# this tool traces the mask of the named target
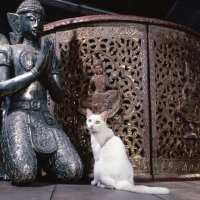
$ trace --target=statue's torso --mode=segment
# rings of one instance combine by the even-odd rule
[[[11,76],[15,77],[23,74],[30,71],[35,65],[36,64],[39,53],[40,50],[26,45],[19,44],[17,45],[11,45],[12,53],[12,64],[13,64],[11,68]],[[12,101],[19,100],[29,100],[34,99],[45,100],[46,98],[46,93],[44,89],[43,83],[41,80],[37,79],[24,89],[21,90],[16,93],[12,94]]]
[[[92,77],[95,86],[96,88],[96,92],[105,92],[106,88],[106,77],[103,75],[95,75],[94,77],[93,75],[93,79]]]

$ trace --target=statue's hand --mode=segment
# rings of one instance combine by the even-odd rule
[[[115,79],[113,86],[113,90],[114,89],[119,87],[118,83]]]
[[[44,39],[44,44],[40,52],[36,63],[34,69],[33,67],[32,72],[36,75],[40,75],[45,69],[45,72],[50,72],[51,68],[49,67],[51,67],[50,63],[51,63],[53,48],[53,41],[52,37],[48,36]]]
[[[54,49],[54,41],[52,37],[50,36],[48,36],[51,41],[52,44],[51,49],[49,49],[50,52],[48,56],[49,56],[49,58],[46,66],[43,72],[44,75],[49,75],[51,72],[51,70],[57,68],[55,67],[58,67],[53,65],[57,65],[56,59],[57,59]]]
[[[87,94],[88,97],[92,97],[92,92],[90,91],[88,91]]]

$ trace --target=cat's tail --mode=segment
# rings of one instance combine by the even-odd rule
[[[126,181],[119,181],[116,185],[116,189],[129,191],[132,192],[136,193],[151,194],[169,194],[169,189],[162,187],[151,187],[139,185],[137,186],[133,185]]]

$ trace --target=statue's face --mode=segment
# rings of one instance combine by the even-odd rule
[[[41,37],[42,36],[43,28],[44,19],[43,15],[40,14],[35,12],[31,12],[29,13],[25,13],[20,15],[20,20],[22,36],[28,39],[37,39]]]
[[[103,66],[102,65],[99,65],[95,66],[95,73],[99,75],[102,74],[103,74]]]

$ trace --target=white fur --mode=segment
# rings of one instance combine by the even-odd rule
[[[98,115],[93,114],[88,108],[87,110],[87,121],[86,123],[91,135],[91,145],[95,161],[94,166],[94,179],[91,183],[92,185],[96,185],[100,187],[114,189],[124,190],[133,192],[137,193],[154,194],[169,194],[169,190],[166,188],[157,187],[137,186],[134,185],[133,176],[133,168],[131,164],[128,159],[125,149],[125,147],[121,139],[114,135],[113,131],[107,127],[106,123],[107,117],[107,113],[106,111]]]

